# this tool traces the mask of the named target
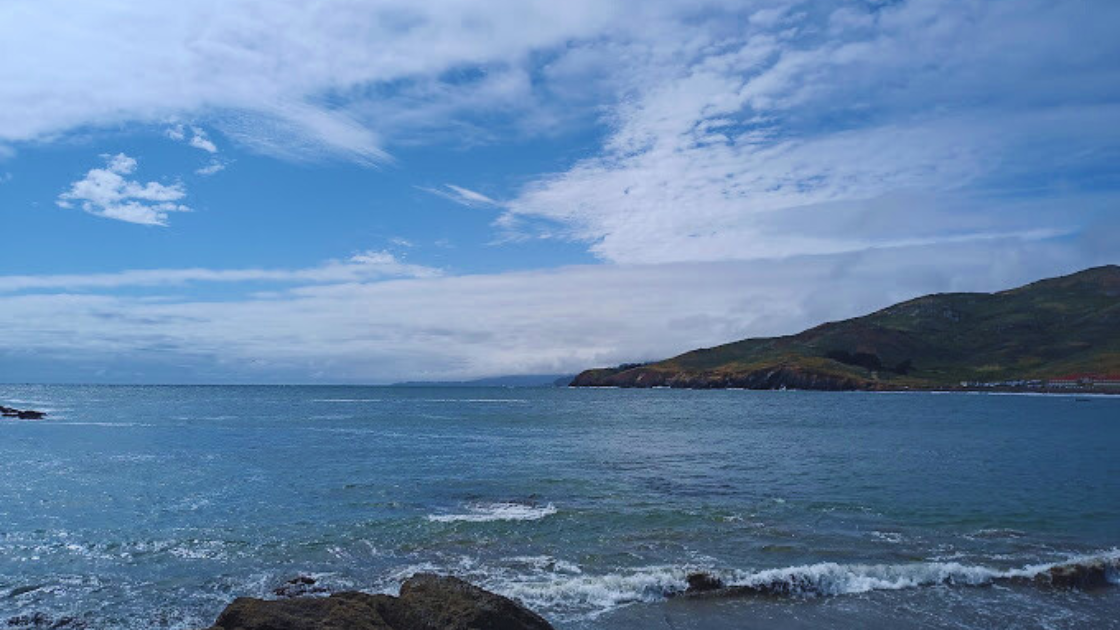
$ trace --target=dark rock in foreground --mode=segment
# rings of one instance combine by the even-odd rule
[[[238,598],[224,610],[211,630],[551,630],[552,626],[540,616],[509,599],[489,592],[456,578],[429,574],[416,574],[402,585],[400,597],[352,592],[338,593],[326,598],[303,598],[269,601],[250,598]]]
[[[46,413],[33,410],[22,410],[0,405],[0,416],[7,417],[14,417],[20,419],[43,419],[46,415]]]

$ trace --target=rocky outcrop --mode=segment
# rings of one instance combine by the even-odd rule
[[[696,572],[688,575],[686,579],[687,584],[686,595],[693,595],[700,593],[718,590],[724,588],[724,584],[721,579],[708,573]]]
[[[1038,580],[1058,588],[1074,588],[1082,590],[1087,590],[1105,587],[1111,584],[1110,575],[1115,574],[1120,578],[1120,565],[1102,560],[1096,560],[1090,562],[1065,564],[1052,567],[1039,576]]]
[[[325,594],[329,592],[327,588],[321,586],[315,578],[301,575],[287,581],[282,585],[274,589],[273,593],[279,597],[290,598],[303,597],[313,595]]]
[[[0,416],[5,417],[12,417],[20,419],[43,419],[47,413],[33,410],[22,410],[0,405]]]
[[[777,365],[744,372],[703,372],[671,371],[648,367],[641,367],[622,370],[589,370],[577,375],[570,385],[577,387],[609,386],[631,388],[669,387],[673,388],[708,389],[738,388],[761,390],[794,389],[840,391],[867,389],[873,388],[873,383],[855,378],[825,373],[795,366]]]
[[[268,601],[252,598],[238,598],[221,613],[211,630],[552,630],[551,626],[546,620],[510,599],[494,594],[453,577],[417,573],[402,585],[399,597],[352,592],[337,593],[325,598],[299,598]]]

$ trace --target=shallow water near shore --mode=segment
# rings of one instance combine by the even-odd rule
[[[0,385],[0,404],[47,410],[46,421],[0,420],[0,625],[34,615],[89,628],[204,628],[235,595],[265,596],[290,577],[310,574],[326,588],[394,592],[402,578],[421,570],[451,573],[523,602],[563,629],[818,627],[1029,628],[1118,627],[1120,585],[1084,592],[1002,583],[1001,577],[1042,571],[1053,562],[1120,561],[1120,397],[1024,396],[726,391],[332,387],[153,387]],[[673,598],[693,570],[706,570],[735,585],[785,579],[789,596],[696,601]]]

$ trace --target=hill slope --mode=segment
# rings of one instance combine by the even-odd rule
[[[711,348],[696,350],[657,363],[584,371],[573,380],[572,386],[673,387],[718,388],[886,389],[959,387],[962,381],[990,383],[1024,379],[1048,380],[1074,374],[1120,374],[1120,267],[1111,264],[997,293],[954,293],[930,295],[907,301],[865,316],[821,325],[792,336],[748,339]]]

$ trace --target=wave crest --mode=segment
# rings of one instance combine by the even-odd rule
[[[475,523],[501,521],[532,521],[539,520],[556,513],[558,509],[551,503],[543,506],[510,502],[501,502],[497,503],[477,504],[468,505],[466,513],[452,514],[434,514],[427,517],[430,522],[471,522]]]
[[[640,602],[654,602],[674,597],[829,597],[941,585],[954,586],[976,586],[1005,583],[1044,587],[1088,588],[1109,584],[1120,585],[1120,549],[1096,555],[1071,557],[1065,561],[1006,569],[952,562],[931,562],[891,565],[822,563],[756,571],[708,570],[701,572],[717,580],[719,588],[697,592],[688,589],[689,576],[697,573],[696,568],[677,566],[648,566],[606,574],[568,573],[555,570],[531,576],[495,575],[481,576],[487,588],[516,599],[533,609],[547,611],[561,618],[594,617],[623,605]]]
[[[711,574],[725,586],[709,591],[716,595],[834,596],[882,590],[896,590],[937,585],[979,586],[1000,582],[1035,583],[1041,585],[1082,588],[1120,583],[1120,550],[1114,550],[1097,555],[1075,556],[1061,562],[1029,565],[1020,568],[1000,569],[979,565],[967,565],[957,562],[932,562],[897,565],[879,565],[822,563],[766,570],[752,573],[738,573],[727,576]]]

